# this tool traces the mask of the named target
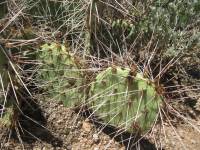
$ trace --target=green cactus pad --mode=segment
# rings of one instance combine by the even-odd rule
[[[154,88],[154,84],[147,79],[143,78],[142,74],[138,73],[134,76],[130,76],[130,69],[125,68],[125,69],[118,67],[114,68],[110,67],[103,71],[96,76],[96,81],[92,84],[90,92],[90,97],[88,100],[88,104],[96,115],[100,117],[104,122],[129,131],[144,133],[150,129],[154,123],[158,115],[159,107],[161,104],[161,97],[157,93]]]
[[[38,71],[37,78],[40,84],[42,84],[44,89],[46,89],[51,98],[55,100],[63,101],[64,105],[70,107],[72,107],[79,104],[79,100],[84,97],[81,93],[82,87],[81,88],[82,80],[81,73],[75,58],[64,45],[59,44],[55,43],[50,43],[52,44],[44,44],[41,49],[38,53],[38,58],[42,63],[39,70]]]

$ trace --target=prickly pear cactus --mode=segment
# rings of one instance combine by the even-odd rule
[[[123,69],[119,67],[110,67],[96,76],[96,81],[92,84],[90,92],[90,98],[88,99],[88,103],[96,115],[100,117],[104,122],[129,131],[144,133],[151,128],[155,121],[159,110],[159,106],[161,105],[161,97],[157,93],[154,88],[154,84],[147,79],[143,78],[142,74],[136,72],[135,75],[132,75],[131,70],[127,68]]]
[[[79,104],[80,100],[83,98],[83,94],[80,93],[84,93],[81,85],[82,83],[82,76],[79,67],[79,63],[75,58],[69,51],[66,46],[60,44],[54,43],[50,43],[52,44],[47,44],[43,45],[41,49],[38,53],[38,58],[41,62],[42,64],[37,72],[38,72],[37,77],[39,82],[47,92],[51,99],[58,100],[63,102],[65,106],[72,107]]]
[[[138,73],[133,69],[117,67],[117,66],[108,68],[97,75],[94,82],[92,82],[88,92],[85,92],[87,87],[83,86],[86,79],[82,76],[86,75],[82,72],[81,73],[80,67],[74,55],[72,55],[66,47],[62,45],[56,43],[52,43],[43,45],[41,49],[38,53],[38,57],[42,64],[37,72],[37,77],[39,82],[47,92],[51,99],[63,101],[66,107],[73,107],[79,105],[85,105],[91,109],[92,109],[94,114],[98,116],[107,124],[113,125],[119,128],[135,132],[144,133],[150,129],[156,120],[158,115],[159,108],[162,102],[162,97],[156,92],[154,83],[147,79],[142,76],[142,74]]]

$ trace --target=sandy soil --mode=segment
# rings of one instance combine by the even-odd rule
[[[126,133],[115,137],[113,133],[115,130],[106,126],[101,132],[99,126],[92,123],[89,120],[82,117],[70,109],[66,108],[61,104],[53,102],[40,102],[41,109],[34,109],[36,110],[43,111],[43,113],[39,112],[33,114],[39,115],[35,119],[41,125],[38,125],[29,120],[24,117],[20,117],[20,121],[24,128],[24,134],[22,134],[23,146],[16,138],[12,138],[8,141],[3,142],[3,140],[1,142],[1,149],[6,149],[10,150],[14,149],[19,150],[23,149],[30,150],[100,150],[104,149],[113,150],[137,149],[148,150],[153,150],[157,148],[161,149],[170,150],[180,150],[185,149],[198,150],[200,146],[200,131],[200,121],[197,116],[197,119],[192,119],[188,124],[184,123],[180,123],[173,127],[166,123],[164,125],[165,133],[160,134],[159,138],[155,141],[153,134],[149,134],[148,139],[144,139],[137,143],[133,140],[129,141],[130,134]],[[6,135],[3,129],[1,129],[0,135],[2,139],[5,139]],[[158,128],[158,127],[154,129],[152,133],[156,133]],[[30,112],[28,116],[32,117]],[[196,129],[191,126],[194,125]]]

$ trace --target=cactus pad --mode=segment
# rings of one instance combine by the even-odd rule
[[[49,94],[51,99],[62,101],[63,102],[65,106],[72,107],[77,104],[82,97],[81,90],[81,86],[82,82],[80,69],[77,67],[78,65],[75,58],[64,45],[59,44],[55,43],[50,43],[52,44],[47,44],[43,45],[41,49],[38,53],[38,58],[41,62],[42,64],[37,72],[37,78],[39,82],[39,84],[42,84],[44,89],[48,90],[48,96]]]
[[[92,84],[90,92],[90,98],[88,99],[88,103],[95,114],[101,118],[104,122],[129,131],[138,132],[143,133],[150,129],[156,120],[159,109],[161,102],[161,97],[157,93],[154,88],[154,84],[147,79],[143,78],[142,74],[138,73],[134,76],[130,75],[131,70],[127,68],[123,69],[119,67],[110,67],[103,71],[96,76],[96,81]]]

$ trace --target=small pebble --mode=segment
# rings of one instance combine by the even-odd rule
[[[96,144],[97,143],[100,141],[98,134],[93,134],[93,140]]]
[[[91,126],[89,122],[85,122],[85,120],[82,125],[82,129],[87,132],[90,132],[92,127]]]
[[[97,147],[95,147],[94,150],[99,150],[99,148]]]

